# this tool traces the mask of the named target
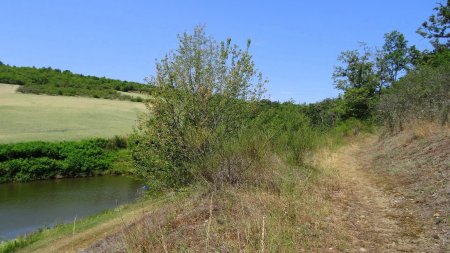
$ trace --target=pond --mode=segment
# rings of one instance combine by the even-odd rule
[[[98,177],[38,181],[27,183],[18,183],[0,184],[0,241],[14,238],[20,235],[31,232],[43,227],[62,223],[73,222],[75,217],[80,218],[98,213],[104,210],[114,208],[119,205],[134,201],[138,197],[141,184],[140,182],[130,178],[121,176],[104,176]]]

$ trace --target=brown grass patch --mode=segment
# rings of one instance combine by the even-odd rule
[[[142,219],[126,225],[122,231],[93,245],[83,252],[218,252],[304,252],[343,251],[347,246],[346,242],[348,238],[334,215],[330,204],[335,192],[340,189],[333,172],[315,168],[312,160],[310,165],[298,166],[287,165],[280,159],[275,159],[276,169],[274,174],[276,187],[263,187],[252,185],[224,185],[218,189],[203,188],[194,196],[182,202],[168,204],[156,211],[148,214]],[[259,179],[266,176],[257,175]]]
[[[415,213],[417,225],[422,227],[416,231],[418,239],[431,252],[445,252],[450,251],[450,220],[448,215],[450,210],[450,127],[427,122],[419,122],[409,126],[403,131],[388,138],[382,138],[372,147],[368,149],[372,171],[384,182],[379,182],[386,190],[396,197],[397,201],[395,204],[397,208],[408,213]],[[410,222],[410,215],[404,215],[401,219]]]

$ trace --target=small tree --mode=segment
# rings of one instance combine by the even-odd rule
[[[344,114],[344,118],[348,117],[365,118],[370,116],[379,96],[385,88],[390,86],[414,67],[414,63],[420,56],[420,52],[413,46],[408,48],[407,41],[402,33],[395,31],[385,34],[385,41],[381,49],[377,50],[376,55],[362,42],[359,50],[343,51],[338,58],[342,65],[335,67],[333,74],[334,83],[336,88],[344,91],[342,103]]]
[[[151,83],[156,86],[154,97],[147,105],[149,113],[141,119],[134,137],[133,155],[141,175],[156,186],[169,187],[177,187],[189,183],[193,178],[195,164],[213,151],[220,148],[220,144],[224,139],[234,137],[245,125],[246,120],[252,112],[252,104],[263,96],[265,81],[256,69],[249,50],[250,39],[244,51],[236,45],[231,44],[231,39],[219,42],[206,35],[202,26],[197,26],[192,34],[185,33],[178,36],[179,42],[178,49],[167,54],[161,61],[156,64],[157,76],[151,79]]]
[[[431,43],[436,49],[440,49],[445,48],[450,49],[450,31],[449,33],[450,25],[450,0],[447,0],[447,4],[440,3],[434,9],[436,12],[436,14],[431,15],[428,20],[422,23],[421,27],[418,28],[417,33],[426,38],[430,39]]]
[[[378,81],[377,76],[374,70],[374,63],[372,60],[372,54],[367,46],[363,43],[360,43],[361,50],[357,50],[345,51],[340,54],[337,60],[344,65],[336,66],[333,73],[333,77],[334,83],[336,88],[341,90],[345,92],[351,89],[357,88],[361,88],[365,87],[371,90],[375,91]]]
[[[379,87],[379,91],[384,87],[391,86],[393,82],[397,81],[399,77],[403,75],[408,71],[412,69],[414,60],[419,57],[420,52],[413,46],[408,48],[408,42],[405,38],[403,34],[397,31],[393,31],[384,35],[385,41],[381,49],[377,53],[376,62],[377,74],[379,77],[380,82]]]
[[[336,88],[344,91],[343,101],[344,113],[344,118],[354,117],[359,118],[365,118],[369,116],[377,89],[379,82],[379,77],[375,70],[375,64],[372,58],[372,54],[365,44],[361,44],[362,50],[343,51],[338,58],[342,65],[336,66],[333,75],[334,83]]]

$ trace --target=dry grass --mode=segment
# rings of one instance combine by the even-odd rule
[[[368,149],[372,170],[378,177],[385,179],[378,183],[396,198],[395,207],[414,213],[421,228],[416,235],[426,246],[430,252],[446,252],[450,251],[450,169],[450,127],[427,122],[417,122],[416,124],[408,125],[405,130],[393,136],[381,138],[376,145]]]
[[[137,118],[137,114],[145,110],[145,104],[122,101],[76,97],[38,95],[15,93],[17,86],[4,84],[0,84],[0,143],[6,143],[32,141],[38,140],[47,141],[75,140],[92,137],[111,137],[115,135],[122,135],[130,133]]]
[[[366,157],[362,154],[366,147],[374,144],[376,140],[373,136],[364,138],[344,147],[333,153],[330,159],[323,162],[330,167],[334,167],[340,176],[337,179],[341,188],[334,193],[333,204],[335,212],[333,214],[335,221],[348,237],[348,249],[345,251],[356,252],[364,251],[375,252],[398,252],[402,251],[411,252],[410,242],[410,238],[402,236],[403,228],[409,230],[413,229],[413,225],[405,227],[392,217],[398,215],[397,210],[391,206],[391,197],[386,195],[385,192],[374,183],[377,179],[374,175],[366,172],[368,161]]]
[[[333,151],[326,149],[317,150],[302,166],[291,166],[279,157],[273,156],[270,163],[255,171],[255,179],[269,182],[257,184],[224,184],[219,187],[200,186],[188,197],[165,203],[130,219],[123,219],[120,228],[87,247],[81,252],[319,252],[447,252],[449,243],[445,236],[450,219],[444,215],[448,213],[448,199],[442,198],[449,184],[448,174],[450,142],[448,129],[430,125],[413,128],[409,131],[380,140],[375,136],[362,136],[353,139],[350,144]],[[405,167],[392,172],[392,165]],[[434,158],[432,164],[421,163]],[[444,176],[443,180],[439,181],[437,176]]]
[[[325,172],[337,174],[330,177],[321,177],[334,180],[335,189],[326,191],[333,194],[331,201],[333,210],[330,214],[336,233],[345,237],[345,247],[341,247],[337,251],[356,252],[450,252],[450,218],[446,214],[450,214],[450,201],[448,197],[450,177],[450,129],[433,123],[421,123],[408,126],[407,130],[396,135],[382,138],[375,136],[363,136],[352,140],[350,145],[346,145],[328,155],[318,154],[319,159],[316,167],[321,165],[327,168]]]
[[[311,252],[338,251],[346,249],[347,238],[340,225],[334,222],[331,206],[331,198],[340,187],[334,177],[334,172],[306,166],[299,167],[287,165],[280,159],[275,158],[275,167],[259,172],[271,174],[275,179],[276,187],[257,187],[250,185],[224,185],[218,189],[201,188],[196,195],[181,202],[169,204],[141,219],[127,225],[124,230],[98,242],[83,252],[243,252]]]
[[[339,187],[332,199],[334,211],[331,216],[343,235],[347,235],[348,248],[344,251],[355,252],[367,251],[372,252],[450,252],[450,219],[448,215],[450,211],[450,201],[448,197],[450,177],[450,134],[449,127],[427,122],[417,122],[416,124],[405,126],[405,130],[393,136],[385,136],[380,138],[376,136],[369,136],[353,140],[350,145],[345,146],[332,153],[329,159],[322,159],[319,164],[336,169],[338,176],[334,177]]]

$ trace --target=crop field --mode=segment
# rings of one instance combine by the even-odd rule
[[[140,103],[125,101],[77,97],[57,96],[26,94],[16,93],[17,85],[0,84],[0,143],[11,143],[41,140],[46,141],[76,140],[84,138],[95,137],[108,137],[130,133],[139,114],[145,112],[145,105]]]

